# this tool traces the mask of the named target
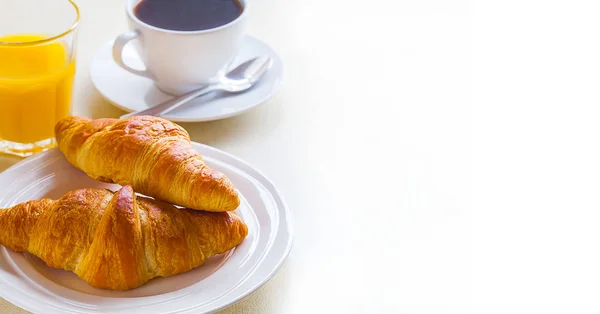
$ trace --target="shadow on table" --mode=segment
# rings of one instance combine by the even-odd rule
[[[241,143],[245,143],[247,139],[259,137],[263,134],[267,136],[276,130],[282,122],[282,116],[285,109],[282,99],[279,95],[275,95],[272,99],[243,114],[229,118],[207,122],[193,123],[178,123],[182,126],[189,132],[193,141],[213,146],[217,146],[227,145],[228,142],[233,145]]]
[[[91,96],[84,101],[86,102],[85,106],[87,106],[89,110],[89,114],[85,116],[95,119],[102,118],[117,118],[122,115],[126,113],[126,112],[118,108],[113,105],[103,97],[98,91],[94,89],[92,93],[90,93]]]
[[[14,156],[6,155],[0,155],[0,172],[1,172],[5,170],[14,164],[22,160],[22,158]]]
[[[221,314],[254,313],[283,313],[290,312],[290,309],[284,309],[284,301],[286,297],[285,293],[291,291],[290,283],[290,264],[288,260],[272,279],[260,288],[236,303],[216,313]]]

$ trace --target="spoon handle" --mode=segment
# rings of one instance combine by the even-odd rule
[[[199,89],[189,92],[166,101],[162,103],[144,110],[129,113],[121,116],[121,119],[133,116],[149,115],[150,116],[159,116],[169,112],[190,101],[200,96],[208,93],[217,89],[214,85],[209,85]]]

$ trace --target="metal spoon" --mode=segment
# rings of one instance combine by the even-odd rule
[[[119,118],[144,115],[159,116],[169,112],[182,105],[200,96],[216,90],[220,90],[232,93],[238,93],[249,89],[266,73],[272,62],[270,56],[262,56],[248,60],[221,77],[217,82],[174,98],[152,107],[144,110],[125,114]]]

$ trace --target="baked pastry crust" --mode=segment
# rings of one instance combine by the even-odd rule
[[[50,267],[72,271],[93,287],[116,290],[129,290],[140,286],[155,277],[164,277],[188,271],[203,264],[209,257],[229,251],[243,241],[248,232],[247,226],[238,216],[229,212],[210,212],[182,209],[160,201],[136,195],[130,186],[125,186],[115,193],[105,189],[82,189],[69,192],[58,200],[44,199],[25,202],[6,209],[0,209],[0,244],[17,252],[29,252],[46,262]]]
[[[180,126],[162,118],[149,116],[136,116],[125,119],[99,119],[91,120],[83,117],[69,116],[59,121],[55,127],[55,134],[59,148],[71,164],[96,180],[123,185],[131,185],[135,191],[174,204],[193,209],[219,212],[234,210],[239,206],[240,200],[236,190],[233,185],[225,175],[208,167],[204,162],[202,157],[192,146],[188,133]]]

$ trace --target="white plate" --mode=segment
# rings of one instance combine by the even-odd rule
[[[0,296],[25,309],[37,313],[172,313],[203,313],[218,310],[242,298],[259,287],[275,274],[290,251],[292,239],[292,226],[290,212],[280,194],[272,183],[258,171],[237,158],[209,146],[194,143],[194,147],[202,154],[209,166],[226,174],[241,194],[241,205],[236,211],[249,227],[249,233],[246,239],[236,248],[228,253],[211,258],[207,263],[191,271],[170,277],[154,279],[137,289],[121,292],[93,288],[70,272],[53,269],[34,256],[15,252],[0,246]],[[56,199],[71,190],[82,188],[105,187],[116,190],[119,186],[97,182],[89,178],[82,172],[71,166],[57,148],[23,160],[0,174],[0,208],[5,208],[24,201],[46,197]]]
[[[241,114],[268,100],[279,88],[283,74],[283,64],[281,59],[274,50],[265,43],[251,36],[247,35],[243,46],[232,64],[232,68],[251,58],[262,55],[269,55],[273,60],[272,66],[262,79],[251,89],[243,93],[236,94],[214,93],[203,96],[163,116],[166,119],[177,122],[195,122],[217,120]],[[160,91],[150,79],[135,75],[121,68],[112,60],[112,41],[98,51],[91,64],[90,74],[92,82],[98,91],[112,104],[128,112],[143,110],[163,102],[173,97]],[[124,48],[123,56],[126,63],[135,68],[145,68],[131,44]]]

